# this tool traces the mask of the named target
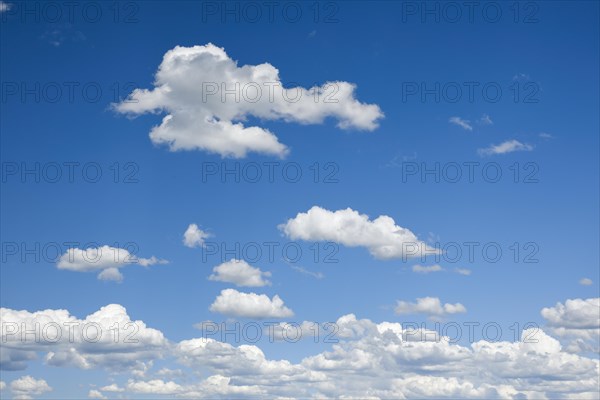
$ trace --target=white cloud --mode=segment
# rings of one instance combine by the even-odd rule
[[[195,247],[203,247],[205,239],[211,236],[211,235],[203,231],[195,224],[190,224],[186,230],[183,236],[183,242],[186,247],[194,248]]]
[[[300,266],[294,265],[290,265],[291,268],[296,271],[302,274],[310,276],[316,279],[323,279],[325,275],[321,272],[314,272],[306,269]]]
[[[541,314],[548,322],[552,326],[581,329],[596,328],[600,328],[600,298],[590,298],[588,299],[569,299],[563,304],[559,302],[553,307],[543,308]]]
[[[167,368],[163,368],[156,373],[159,376],[167,376],[171,377],[180,376],[184,376],[183,370],[179,369],[174,370],[172,369]]]
[[[262,294],[238,292],[236,289],[223,289],[210,307],[210,311],[219,313],[230,316],[250,318],[283,318],[293,316],[293,311],[286,307],[280,297],[276,295],[271,299],[266,295]]]
[[[137,393],[148,394],[173,395],[181,392],[183,388],[175,382],[170,381],[166,382],[157,378],[156,380],[146,381],[134,381],[130,380],[127,385],[126,389],[131,392]]]
[[[99,389],[102,391],[113,392],[115,393],[124,391],[124,389],[115,384],[112,384],[110,385],[105,386]]]
[[[550,134],[545,132],[543,132],[538,135],[538,136],[544,139],[550,139],[554,137]]]
[[[593,281],[591,279],[587,278],[582,278],[579,282],[580,284],[585,286],[589,286],[593,284]]]
[[[466,308],[460,303],[453,304],[447,303],[442,305],[440,299],[435,297],[425,297],[423,298],[417,298],[417,302],[413,303],[404,301],[398,301],[395,310],[396,314],[425,314],[431,316],[441,316],[449,314],[464,313],[466,312]]]
[[[44,393],[49,392],[53,390],[44,379],[36,379],[28,375],[15,380],[11,382],[10,387],[11,391],[18,397],[23,398],[28,398],[33,395],[40,395]]]
[[[479,123],[483,125],[491,125],[494,123],[488,114],[483,114],[479,120]]]
[[[251,266],[244,260],[231,259],[231,260],[223,263],[213,268],[213,274],[209,276],[209,280],[216,281],[233,283],[238,286],[243,287],[259,287],[266,286],[272,283],[265,278],[272,276],[270,272],[264,272],[257,268]]]
[[[163,259],[159,259],[154,256],[149,257],[151,258],[137,258],[137,263],[141,266],[145,267],[157,264],[168,264],[168,261]]]
[[[243,158],[250,151],[283,157],[290,151],[271,131],[257,126],[246,127],[244,123],[249,115],[264,120],[280,120],[305,124],[322,123],[328,116],[337,119],[339,129],[375,130],[383,114],[377,105],[360,103],[355,97],[355,85],[347,82],[326,82],[323,86],[307,89],[300,87],[283,88],[277,68],[268,64],[238,66],[237,62],[229,57],[224,50],[209,43],[204,46],[187,47],[177,46],[165,54],[156,74],[153,89],[135,89],[125,101],[113,105],[116,112],[134,115],[149,113],[167,113],[160,125],[152,128],[150,138],[156,144],[167,144],[172,151],[197,149],[219,154],[224,157]],[[231,90],[235,94],[226,94]]]
[[[97,399],[107,399],[107,397],[103,395],[100,391],[96,390],[93,389],[88,392],[88,398]]]
[[[100,388],[98,392],[120,393],[119,398],[160,396],[202,399],[250,397],[267,398],[447,398],[498,398],[513,399],[582,398],[594,399],[599,397],[600,363],[597,359],[570,353],[564,350],[559,342],[542,330],[530,329],[523,331],[520,340],[514,342],[478,340],[471,344],[460,345],[434,331],[405,329],[397,322],[375,322],[348,314],[337,319],[339,343],[329,346],[323,351],[294,362],[284,359],[269,359],[257,345],[236,345],[207,338],[193,338],[162,346],[166,351],[152,354],[153,359],[184,366],[189,376],[174,375],[169,380],[140,378],[134,371],[122,388],[114,384]],[[552,307],[561,320],[568,320],[567,326],[587,325],[573,322],[572,310],[587,317],[587,312],[580,312],[597,303],[580,300],[566,301],[562,312],[560,306]],[[70,314],[63,310],[39,311],[49,317],[54,313]],[[102,327],[113,325],[114,318],[108,313]],[[42,387],[38,385],[23,385],[22,389]],[[132,358],[140,358],[139,348],[135,350]],[[44,343],[47,351],[56,345]],[[89,352],[97,352],[100,348],[92,348]],[[141,347],[148,347],[144,339]],[[199,381],[198,376],[209,377]]]
[[[118,268],[111,267],[103,270],[99,273],[98,278],[100,280],[104,280],[120,282],[123,280],[123,276],[119,270],[118,269]]]
[[[443,271],[443,268],[439,265],[435,264],[435,265],[428,266],[424,266],[417,264],[412,266],[412,271],[417,273],[426,274],[430,273],[435,272]]]
[[[69,248],[59,259],[57,263],[58,269],[62,269],[79,272],[94,272],[99,271],[98,279],[103,280],[117,281],[118,282],[122,281],[123,277],[119,269],[129,265],[136,264],[145,267],[156,264],[165,264],[169,262],[152,256],[151,258],[141,258],[136,256],[125,249],[105,245],[100,247],[83,249],[75,248]]]
[[[478,149],[478,152],[481,156],[499,154],[504,154],[513,152],[518,151],[533,151],[533,146],[528,144],[524,144],[518,141],[513,139],[502,143],[497,145],[490,145],[489,147],[485,148]]]
[[[12,8],[12,4],[4,2],[5,1],[0,1],[0,13],[6,12]]]
[[[585,352],[600,352],[600,298],[590,298],[588,299],[569,299],[564,304],[559,302],[554,307],[544,308],[541,311],[542,317],[547,320],[550,332],[559,337],[567,344],[567,351],[576,353]]]
[[[460,118],[461,117],[454,116],[449,119],[449,123],[459,126],[466,130],[470,131],[474,130],[471,124],[471,121]]]
[[[102,367],[114,369],[134,369],[143,367],[143,361],[157,359],[168,344],[161,332],[147,327],[142,321],[131,321],[125,308],[117,304],[110,304],[83,319],[78,319],[65,310],[44,310],[31,313],[23,310],[19,311],[0,307],[0,319],[3,323],[2,336],[2,350],[0,358],[0,369],[14,370],[25,369],[27,365],[22,360],[35,359],[38,353],[43,353],[45,363],[54,366],[66,366],[87,369]],[[37,332],[37,334],[23,335],[24,331]]]
[[[383,215],[371,221],[368,216],[349,208],[342,210],[330,211],[314,205],[307,213],[299,213],[294,217],[278,227],[286,235],[294,240],[298,239],[306,241],[331,241],[350,247],[366,247],[373,256],[379,259],[388,259],[404,257],[417,257],[426,254],[436,254],[437,251],[418,239],[411,231],[396,224],[393,218]]]
[[[0,381],[0,390],[4,390],[6,387],[6,383],[4,381]]]
[[[454,271],[459,274],[464,275],[466,276],[471,275],[472,271],[468,269],[462,268],[455,268]]]

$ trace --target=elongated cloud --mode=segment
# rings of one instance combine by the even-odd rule
[[[268,63],[240,66],[226,54],[225,50],[210,43],[204,46],[187,47],[177,46],[165,54],[156,74],[153,89],[135,89],[127,99],[113,106],[117,112],[132,115],[151,113],[166,114],[160,125],[151,129],[150,136],[153,143],[168,146],[170,150],[203,150],[226,157],[243,158],[249,151],[283,157],[290,151],[273,132],[261,127],[243,125],[248,116],[253,116],[265,120],[280,120],[305,124],[319,124],[330,116],[338,121],[337,126],[342,129],[375,130],[383,114],[377,105],[360,103],[355,97],[355,84],[337,81],[309,88],[284,86],[275,67]]]
[[[276,294],[271,300],[267,295],[261,294],[240,292],[234,289],[224,289],[210,307],[210,311],[220,313],[229,316],[251,318],[283,318],[293,316],[292,310],[286,307],[282,299]]]
[[[390,216],[382,215],[371,221],[368,216],[350,208],[334,211],[330,211],[318,206],[314,206],[305,213],[298,213],[295,218],[289,219],[286,223],[279,225],[279,229],[287,236],[294,240],[298,239],[308,241],[332,241],[350,247],[366,247],[373,256],[379,259],[388,259],[404,257],[417,257],[426,254],[435,254],[436,250],[431,248],[421,241],[408,229],[398,226]]]
[[[418,264],[413,266],[412,267],[412,271],[418,273],[422,274],[426,274],[434,272],[438,272],[443,271],[443,268],[439,265],[435,264],[430,266],[423,266]]]
[[[471,124],[471,121],[460,118],[461,117],[454,116],[449,119],[449,123],[459,126],[464,129],[470,131],[474,130]]]
[[[417,298],[416,304],[414,303],[403,301],[398,301],[395,311],[398,314],[425,314],[431,316],[442,316],[447,314],[466,313],[466,308],[460,303],[453,304],[447,303],[443,305],[438,297],[425,297],[423,298]]]
[[[482,156],[490,155],[503,154],[519,151],[533,151],[533,145],[525,144],[513,139],[513,140],[506,141],[497,145],[490,145],[489,147],[485,148],[478,149],[478,154]]]
[[[58,269],[62,269],[79,272],[95,272],[99,271],[98,279],[102,280],[123,281],[123,276],[119,269],[135,264],[145,267],[157,264],[167,264],[168,260],[159,259],[154,256],[147,258],[141,258],[136,256],[125,249],[105,245],[97,248],[89,248],[85,249],[73,248],[68,249],[59,259],[57,263]]]

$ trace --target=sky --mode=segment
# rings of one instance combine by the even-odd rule
[[[0,398],[339,398],[598,398],[600,373],[599,136],[599,3],[592,1],[472,2],[358,1],[254,2],[172,1],[70,2],[0,1],[1,315]]]

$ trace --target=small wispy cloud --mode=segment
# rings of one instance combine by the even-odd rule
[[[550,134],[545,132],[543,132],[538,135],[538,136],[544,139],[549,139],[554,137]]]
[[[309,38],[312,38],[316,36],[317,32],[316,30],[312,30],[308,35]]]
[[[474,130],[471,124],[471,121],[463,119],[459,117],[455,116],[454,116],[449,119],[449,123],[454,124],[461,127],[466,130],[470,131]]]
[[[443,268],[439,265],[435,264],[430,266],[423,266],[418,264],[412,266],[412,271],[417,273],[426,274],[434,272],[438,272],[443,271]]]
[[[580,284],[585,286],[589,286],[593,284],[593,281],[591,279],[587,278],[582,278],[579,282]]]
[[[84,42],[87,38],[81,31],[77,30],[70,24],[62,24],[64,25],[59,25],[53,29],[47,30],[42,34],[40,38],[55,47],[59,47],[68,42]]]
[[[478,154],[481,156],[493,155],[498,154],[504,154],[519,151],[533,151],[533,145],[525,144],[513,139],[502,143],[497,145],[492,145],[486,148],[482,148],[477,150]]]
[[[513,76],[513,81],[528,81],[530,80],[530,76],[527,74],[522,73],[518,73]]]
[[[402,163],[415,160],[418,158],[416,152],[412,152],[414,153],[411,155],[401,155],[399,154],[397,155],[384,165],[382,167],[386,168],[393,167],[403,167]]]
[[[325,277],[324,276],[321,272],[315,272],[307,270],[299,266],[291,265],[289,266],[294,270],[298,272],[312,277],[317,279],[321,279]]]
[[[477,121],[482,125],[492,125],[493,123],[492,119],[491,118],[488,114],[483,114],[479,120]]]
[[[472,271],[468,269],[460,268],[455,268],[454,271],[455,272],[461,275],[463,275],[467,276],[471,275]]]

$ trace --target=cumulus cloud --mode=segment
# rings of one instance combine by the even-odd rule
[[[102,391],[111,392],[115,393],[124,391],[124,389],[115,384],[112,384],[110,385],[105,386],[99,389]]]
[[[542,316],[547,322],[549,331],[563,340],[567,345],[566,350],[575,353],[586,352],[600,352],[600,298],[591,298],[587,299],[569,299],[564,304],[559,302],[553,307],[544,308],[540,311]]]
[[[291,309],[287,308],[284,304],[283,300],[276,294],[271,300],[267,295],[261,294],[240,292],[234,289],[224,289],[210,307],[210,311],[220,313],[229,316],[251,318],[283,318],[293,316],[294,314]]]
[[[49,392],[53,390],[44,379],[36,379],[28,375],[15,380],[11,382],[10,387],[11,390],[15,396],[15,398],[29,398],[34,395],[40,395],[44,393]]]
[[[543,308],[541,314],[548,322],[549,325],[571,328],[581,328],[583,329],[600,327],[600,298],[591,298],[587,299],[569,299],[563,304],[559,302],[553,307]]]
[[[490,398],[523,399],[568,398],[599,398],[600,364],[599,360],[565,351],[557,340],[542,330],[532,329],[524,330],[519,340],[514,342],[478,340],[462,346],[435,331],[405,328],[398,322],[377,322],[347,314],[337,320],[339,342],[296,362],[268,358],[259,346],[246,344],[235,345],[210,338],[193,338],[162,346],[166,351],[153,354],[153,358],[183,366],[191,375],[159,379],[152,377],[131,376],[121,385],[114,384],[99,388],[97,392],[116,393],[122,397],[150,397],[159,396],[201,399],[250,397],[271,398],[448,398]],[[568,326],[587,326],[563,316],[570,313],[557,305],[554,309],[560,320],[569,320]],[[569,310],[589,307],[588,302],[566,302],[563,306]],[[44,343],[47,352],[60,344]],[[47,310],[42,312],[48,316],[65,310]],[[133,348],[133,358],[140,358],[139,349]],[[120,370],[129,363],[121,358]],[[21,385],[22,390],[39,385]],[[114,324],[109,315],[105,324]],[[100,348],[92,348],[90,352],[96,353]],[[199,380],[200,375],[208,378]],[[145,340],[142,346],[149,346]]]
[[[186,247],[194,248],[195,247],[202,247],[206,239],[212,235],[207,233],[202,230],[195,224],[190,224],[184,233],[183,238],[183,242]]]
[[[490,145],[489,147],[485,148],[478,149],[478,154],[482,156],[501,154],[504,154],[519,151],[533,151],[533,145],[525,144],[513,139],[502,143],[497,145]]]
[[[127,385],[126,390],[134,393],[151,394],[171,395],[179,393],[182,391],[182,387],[176,383],[172,381],[165,382],[165,381],[158,379],[154,380],[146,381],[136,381],[130,380]]]
[[[355,84],[338,81],[308,88],[296,87],[284,87],[280,79],[278,70],[269,63],[239,66],[237,62],[228,56],[224,49],[210,44],[202,46],[183,47],[178,45],[165,54],[156,74],[153,89],[135,89],[127,99],[113,106],[117,112],[132,115],[151,113],[166,114],[160,125],[152,128],[150,136],[153,143],[167,145],[171,151],[184,150],[203,150],[226,157],[243,158],[249,151],[283,157],[290,151],[273,132],[258,126],[244,126],[249,115],[264,120],[280,120],[305,124],[319,124],[330,116],[338,121],[337,126],[342,129],[375,130],[383,114],[377,105],[361,103],[355,97]]]
[[[209,280],[232,283],[241,287],[260,287],[270,285],[271,283],[267,278],[271,276],[271,272],[264,272],[257,268],[251,266],[244,260],[231,259],[231,260],[223,263],[213,268],[214,273],[209,276]]]
[[[278,227],[284,234],[294,240],[298,239],[306,241],[332,241],[350,247],[366,247],[375,258],[382,259],[388,259],[404,257],[416,257],[428,254],[436,254],[437,250],[431,248],[421,241],[409,230],[396,225],[394,219],[384,214],[371,221],[368,216],[348,208],[343,210],[331,211],[314,205],[307,213],[299,213],[294,217]]]
[[[470,131],[474,130],[471,124],[471,121],[460,118],[461,117],[454,116],[449,119],[449,123],[459,126],[464,129]]]
[[[93,389],[88,392],[88,398],[97,399],[107,399],[107,397],[103,395],[100,391]]]
[[[431,316],[441,316],[449,314],[464,313],[466,312],[466,308],[462,304],[458,303],[452,304],[448,303],[442,304],[439,298],[433,297],[426,297],[417,299],[416,303],[414,303],[403,301],[398,301],[395,310],[396,314],[425,314]]]
[[[136,256],[125,249],[105,245],[97,248],[89,248],[85,249],[73,248],[68,249],[59,259],[57,263],[58,269],[62,269],[79,272],[99,272],[98,279],[121,282],[123,277],[119,269],[129,265],[136,264],[145,267],[156,264],[167,264],[168,260],[159,259],[154,256],[150,258],[141,258]]]
[[[435,264],[430,266],[424,266],[417,264],[412,266],[412,271],[417,273],[426,274],[434,272],[438,272],[443,271],[443,268],[439,265]]]
[[[144,322],[131,320],[125,308],[117,304],[110,304],[83,319],[78,319],[66,310],[46,310],[33,312],[12,310],[7,308],[0,308],[0,319],[3,323],[2,330],[2,355],[0,359],[0,369],[17,370],[26,368],[25,360],[31,360],[37,358],[38,353],[43,353],[45,363],[49,365],[75,367],[83,369],[102,367],[118,369],[143,367],[143,361],[157,359],[168,344],[161,332],[146,326]],[[23,332],[36,332],[35,336]]]

